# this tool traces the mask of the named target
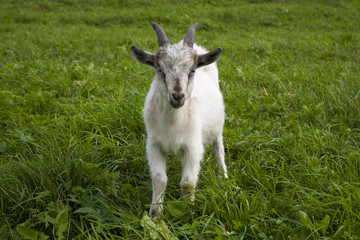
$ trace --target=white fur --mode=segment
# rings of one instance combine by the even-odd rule
[[[144,112],[144,117],[147,133],[147,143],[146,145],[147,157],[153,182],[153,195],[152,206],[150,210],[151,214],[162,211],[163,194],[165,190],[167,181],[166,168],[166,160],[168,152],[181,154],[182,158],[182,178],[180,184],[185,194],[190,190],[196,186],[200,169],[200,163],[202,159],[204,150],[204,144],[212,143],[215,157],[220,173],[227,177],[226,167],[224,161],[224,149],[222,139],[222,133],[224,121],[224,109],[223,98],[219,88],[218,71],[216,63],[213,63],[197,69],[193,79],[193,85],[192,92],[186,95],[186,99],[185,103],[182,107],[175,109],[169,104],[169,100],[164,93],[164,83],[160,80],[158,75],[155,76],[145,101]],[[203,54],[207,52],[204,48],[194,44],[194,50],[199,54]]]

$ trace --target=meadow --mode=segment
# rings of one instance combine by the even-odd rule
[[[284,0],[171,1],[167,0],[101,1],[63,0],[59,1],[43,0],[27,1],[3,0],[0,4],[0,239],[360,239],[360,6],[357,0],[300,1]],[[229,178],[217,181],[215,162],[210,148],[206,149],[194,204],[182,200],[179,183],[182,176],[179,156],[169,155],[168,166],[169,181],[165,198],[165,210],[160,221],[153,221],[147,216],[151,198],[151,182],[145,155],[145,131],[142,115],[144,100],[155,70],[133,61],[129,51],[131,44],[154,53],[158,45],[150,21],[156,22],[163,27],[172,43],[182,40],[188,28],[195,22],[200,23],[194,41],[210,50],[221,46],[224,52],[218,63],[220,83],[226,107],[224,139]]]

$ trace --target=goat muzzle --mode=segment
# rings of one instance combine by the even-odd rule
[[[173,92],[171,95],[170,102],[171,106],[175,108],[179,108],[183,106],[185,102],[185,94],[181,92]]]

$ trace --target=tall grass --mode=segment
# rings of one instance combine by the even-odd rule
[[[1,1],[0,9],[0,236],[5,239],[278,239],[360,239],[360,154],[359,21],[358,1],[205,1],[40,1]],[[148,21],[154,21],[162,25],[171,41],[176,42],[183,38],[186,30],[193,22],[200,22],[195,41],[209,49],[221,46],[225,52],[218,63],[226,110],[224,137],[230,179],[217,181],[214,161],[210,149],[206,150],[194,205],[182,200],[178,184],[181,178],[181,166],[179,157],[171,155],[168,162],[169,184],[166,192],[164,213],[161,221],[152,221],[147,215],[151,193],[151,184],[144,152],[145,129],[142,119],[142,107],[152,79],[152,70],[134,62],[129,53],[129,46],[136,45],[153,52],[157,47],[156,37]]]

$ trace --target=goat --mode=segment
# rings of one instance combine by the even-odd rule
[[[133,58],[139,62],[153,67],[156,71],[155,77],[145,100],[145,105],[143,110],[145,126],[147,133],[146,150],[148,163],[152,179],[152,202],[149,214],[155,219],[159,217],[159,213],[163,210],[163,195],[167,185],[166,162],[167,154],[171,152],[182,155],[182,178],[180,184],[184,196],[192,200],[194,199],[193,192],[197,182],[204,150],[204,144],[212,143],[214,156],[221,176],[227,177],[227,172],[224,160],[224,150],[222,134],[224,122],[225,109],[222,95],[219,88],[218,72],[215,61],[222,55],[222,49],[218,48],[209,52],[194,43],[194,37],[198,24],[196,23],[190,27],[183,41],[177,44],[171,45],[164,31],[158,24],[150,22],[158,37],[159,48],[154,54],[140,49],[134,45],[130,49]]]

